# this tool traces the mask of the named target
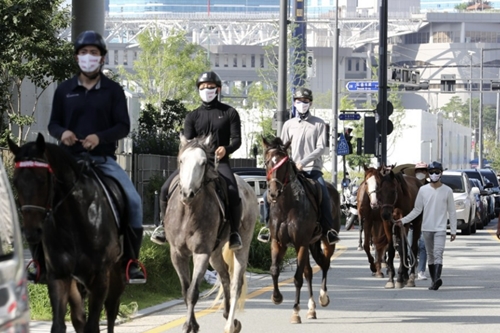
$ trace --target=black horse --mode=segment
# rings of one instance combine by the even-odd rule
[[[31,247],[42,242],[44,255],[48,289],[53,314],[51,333],[66,332],[65,316],[69,302],[72,323],[77,333],[92,333],[99,332],[99,321],[104,304],[107,316],[109,333],[113,332],[115,320],[118,313],[120,297],[126,285],[125,272],[125,262],[120,239],[121,232],[106,192],[84,163],[79,163],[68,153],[56,145],[45,142],[43,136],[39,134],[36,141],[27,143],[20,147],[9,139],[9,148],[15,155],[14,185],[17,191],[23,220],[22,224],[25,237]],[[117,203],[117,207],[124,207],[122,195]],[[85,310],[85,301],[88,295],[88,316]]]

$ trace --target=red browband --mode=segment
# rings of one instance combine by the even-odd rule
[[[280,161],[271,169],[267,175],[267,177],[268,181],[271,177],[272,172],[276,170],[281,166],[287,161],[289,157],[287,156]]]
[[[51,173],[53,172],[49,164],[47,163],[36,161],[31,161],[27,160],[29,161],[20,161],[15,163],[15,168],[46,168]]]

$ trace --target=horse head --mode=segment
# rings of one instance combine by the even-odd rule
[[[181,147],[178,155],[179,175],[179,185],[182,202],[186,203],[190,202],[203,187],[207,183],[217,178],[218,174],[215,165],[214,143],[212,135],[205,136],[188,140],[181,134]]]
[[[289,168],[294,163],[290,163],[288,152],[291,143],[290,139],[285,145],[279,137],[274,138],[271,142],[262,137],[263,141],[265,166],[266,168],[266,176],[268,188],[268,196],[272,202],[275,202],[277,198],[291,181],[291,173]],[[291,170],[294,170],[293,165]]]
[[[365,192],[369,197],[370,201],[370,205],[372,209],[378,209],[379,205],[377,197],[377,193],[378,189],[377,186],[380,182],[382,175],[379,169],[378,169],[364,165],[365,176],[364,178]]]
[[[8,139],[9,150],[15,155],[15,168],[13,182],[18,194],[18,198],[23,218],[23,231],[27,241],[31,244],[36,244],[40,242],[42,233],[42,224],[51,218],[52,204],[52,200],[54,193],[53,186],[54,178],[53,171],[46,157],[46,144],[43,135],[39,134],[35,142],[30,142],[20,147],[10,139]]]
[[[381,211],[381,218],[385,221],[391,221],[392,219],[394,209],[398,200],[398,185],[399,183],[393,171],[389,171],[387,174],[382,177],[380,184],[380,188],[377,194],[378,201],[380,205]]]

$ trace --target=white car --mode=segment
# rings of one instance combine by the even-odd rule
[[[476,187],[472,187],[467,175],[461,171],[444,170],[440,181],[452,189],[455,203],[457,219],[457,229],[460,229],[462,234],[469,235],[476,232],[475,216],[476,208],[476,201],[474,196],[479,193],[479,189]]]

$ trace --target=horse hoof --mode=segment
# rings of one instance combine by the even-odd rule
[[[385,286],[385,289],[394,289],[395,287],[393,282],[387,282]]]
[[[279,297],[271,296],[271,298],[272,302],[276,305],[278,305],[282,303],[283,299],[282,295],[277,296]]]
[[[411,279],[407,281],[406,286],[409,287],[416,287],[415,281]]]
[[[322,307],[325,307],[329,305],[330,303],[330,299],[328,295],[324,295],[322,298],[320,295],[319,299],[319,302]]]
[[[384,274],[380,272],[377,273],[376,272],[374,276],[377,278],[384,278]]]
[[[357,249],[358,251],[362,251],[364,249],[362,247],[358,247]]]
[[[234,319],[234,331],[232,332],[237,333],[239,333],[241,331],[242,327],[241,323],[238,320]]]
[[[316,315],[316,311],[310,310],[312,311],[308,311],[307,315],[307,319],[317,319]],[[300,321],[300,318],[299,319]]]
[[[296,314],[293,314],[291,319],[291,323],[294,324],[300,324],[302,323],[301,320],[300,316]]]
[[[403,289],[404,287],[404,283],[402,282],[396,282],[395,288],[399,289]]]

